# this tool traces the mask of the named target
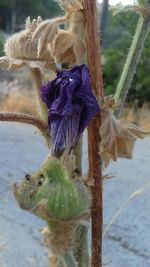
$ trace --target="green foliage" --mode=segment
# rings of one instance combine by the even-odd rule
[[[22,14],[21,19],[21,20],[28,16],[35,17],[40,15],[41,16],[45,18],[47,17],[48,18],[53,16],[59,12],[58,9],[59,11],[58,7],[57,2],[50,0],[15,0],[16,13],[19,15],[20,14]]]
[[[137,3],[142,6],[144,5],[145,1],[146,0],[137,0]]]
[[[3,56],[4,54],[4,50],[3,52],[4,48],[4,37],[2,32],[0,30],[0,56]]]
[[[118,80],[122,70],[129,50],[136,27],[138,18],[138,15],[131,12],[127,12],[125,13],[121,13],[113,17],[110,12],[108,17],[106,33],[105,42],[104,56],[105,60],[104,69],[104,82],[106,94],[112,94],[115,92]],[[150,89],[149,91],[150,83],[150,76],[148,75],[149,71],[150,59],[150,35],[147,40],[144,48],[142,54],[139,65],[138,65],[136,74],[132,83],[127,100],[131,101],[132,100],[137,99],[140,101],[146,101],[146,100],[150,101]]]
[[[4,30],[11,31],[11,26],[13,22],[14,24],[14,17],[15,19],[15,23],[16,25],[25,23],[24,22],[26,17],[31,16],[31,18],[34,18],[40,15],[44,18],[50,18],[60,13],[60,10],[56,1],[54,0],[5,0],[1,0],[0,3],[0,11],[1,23],[0,27]]]

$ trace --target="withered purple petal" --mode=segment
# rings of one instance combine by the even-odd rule
[[[68,71],[64,70],[57,73],[57,77],[46,85],[41,87],[41,96],[43,100],[47,106],[48,110],[48,122],[52,144],[52,154],[57,155],[61,154],[66,147],[69,150],[74,147],[76,142],[93,117],[99,112],[99,107],[91,89],[89,73],[88,69],[86,65],[81,65],[75,67]]]

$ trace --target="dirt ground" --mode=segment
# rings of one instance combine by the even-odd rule
[[[42,138],[35,133],[35,129],[29,126],[7,123],[0,123],[0,216],[0,267],[47,267],[47,251],[43,246],[39,229],[45,225],[41,220],[22,210],[18,207],[14,199],[11,189],[12,183],[23,178],[26,173],[34,171],[38,169],[48,152],[42,141]],[[139,196],[128,203],[109,229],[103,241],[103,260],[104,266],[115,267],[150,267],[150,229],[149,225],[150,219],[150,186]],[[134,157],[132,161],[128,160],[119,160],[118,163],[112,163],[104,173],[111,173],[116,176],[109,180],[104,180],[104,229],[110,221],[112,217],[132,193],[150,181],[150,139],[146,139],[137,142],[134,153]],[[85,143],[84,145],[83,169],[85,174],[87,167],[87,153]]]

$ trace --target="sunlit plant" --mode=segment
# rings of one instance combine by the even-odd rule
[[[49,252],[49,266],[54,267],[102,267],[101,255],[102,241],[102,169],[109,164],[111,160],[116,161],[118,157],[131,159],[134,145],[137,138],[143,138],[148,134],[136,125],[124,123],[117,117],[122,107],[138,64],[142,50],[150,28],[150,1],[138,1],[137,5],[130,8],[116,8],[115,13],[130,10],[139,14],[139,20],[126,62],[114,96],[104,96],[102,85],[101,57],[97,31],[96,0],[60,0],[59,3],[64,11],[64,16],[53,19],[43,20],[39,17],[32,21],[27,17],[25,30],[10,36],[5,45],[5,57],[0,58],[0,66],[9,70],[21,68],[26,66],[30,69],[35,86],[38,103],[39,114],[35,116],[19,113],[0,113],[0,121],[14,121],[32,124],[38,128],[49,148],[49,154],[37,172],[26,175],[24,179],[12,186],[15,198],[20,207],[41,218],[47,223],[47,228],[43,229],[44,243]],[[89,170],[87,177],[83,177],[81,164],[82,152],[82,136],[84,131],[88,126],[89,160]],[[92,219],[92,262],[88,252],[87,235],[90,219]],[[43,70],[48,70],[55,73],[55,78],[46,84],[42,84]]]

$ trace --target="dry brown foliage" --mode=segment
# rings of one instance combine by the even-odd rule
[[[31,96],[23,95],[22,95],[18,93],[13,93],[9,95],[4,101],[0,102],[0,111],[13,112],[11,111],[27,113],[35,115],[36,114],[37,114],[35,105],[33,105],[33,100],[32,102]]]
[[[150,134],[150,132],[146,132],[141,128],[134,124],[122,122],[124,121],[116,118],[113,114],[112,109],[113,108],[115,104],[113,98],[109,97],[105,97],[105,103],[102,107],[102,124],[100,130],[101,141],[100,148],[100,154],[104,163],[105,167],[109,164],[110,160],[116,161],[118,157],[119,158],[126,158],[130,159],[132,158],[132,154],[135,141],[139,138],[143,138]]]
[[[59,2],[63,8],[66,14],[64,17],[60,17],[43,21],[40,17],[31,21],[29,16],[26,21],[25,30],[18,33],[12,35],[6,42],[5,47],[6,58],[1,59],[0,64],[3,68],[9,68],[13,69],[20,68],[26,65],[32,68],[34,64],[34,67],[45,68],[49,68],[56,72],[55,63],[64,63],[70,66],[72,66],[81,62],[82,58],[85,53],[85,49],[83,29],[84,19],[83,20],[82,4],[80,0],[76,1],[72,0],[65,1],[61,0]],[[60,25],[64,25],[64,30],[60,30]]]
[[[83,30],[84,23],[83,12],[79,10],[73,13],[67,15],[66,25],[67,25],[65,30],[59,30],[53,42],[49,47],[49,48],[57,63],[66,63],[70,66],[77,64],[79,64],[82,60],[85,53],[84,33]]]
[[[57,19],[53,20],[47,20],[43,22],[41,18],[40,17],[36,20],[35,18],[32,22],[29,17],[28,19],[27,17],[25,30],[22,31],[18,33],[12,35],[7,41],[5,45],[5,52],[7,57],[10,58],[19,59],[34,60],[38,60],[53,61],[51,54],[47,51],[47,44],[45,40],[53,38],[54,31],[55,29],[56,32],[56,25],[54,30],[54,23],[54,21],[57,26]],[[41,48],[42,46],[43,50],[41,52]],[[48,32],[47,34],[47,30],[48,28]]]

